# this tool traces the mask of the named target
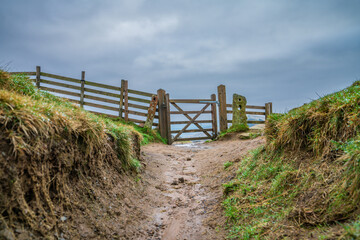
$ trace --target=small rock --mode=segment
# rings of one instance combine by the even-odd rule
[[[189,161],[193,160],[189,157],[185,160]]]
[[[8,229],[4,229],[0,231],[0,237],[1,239],[10,240],[15,240],[15,237],[13,233]]]
[[[63,222],[65,222],[67,219],[67,217],[65,216],[61,216],[60,220]]]
[[[180,183],[184,183],[184,181],[185,181],[183,177],[179,177],[181,178],[178,178],[178,180]]]
[[[173,185],[178,185],[178,181],[176,180],[172,180],[174,181],[170,184]]]

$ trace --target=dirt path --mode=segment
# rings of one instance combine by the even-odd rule
[[[145,226],[147,234],[143,239],[162,239],[166,240],[173,239],[189,240],[204,239],[225,239],[225,231],[221,226],[226,222],[221,209],[222,193],[222,184],[230,180],[235,177],[235,173],[224,170],[224,163],[228,161],[240,161],[243,156],[250,150],[264,143],[264,139],[260,138],[249,140],[240,140],[234,135],[232,139],[202,144],[190,144],[166,146],[159,144],[152,144],[144,147],[142,153],[146,167],[142,177],[143,183],[147,186],[145,192],[146,205],[143,207],[145,214],[148,218],[143,220],[141,224]]]

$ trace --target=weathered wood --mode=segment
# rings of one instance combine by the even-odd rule
[[[118,87],[110,85],[98,83],[89,81],[86,81],[86,85],[98,87],[108,89],[117,91],[121,91],[121,87]]]
[[[36,76],[36,72],[9,72],[10,75],[22,74],[30,76]]]
[[[226,89],[224,85],[219,85],[218,88],[218,98],[220,106],[219,107],[219,115],[220,127],[220,131],[224,131],[228,128],[227,123],[227,115],[226,110],[227,112],[226,95]]]
[[[40,82],[43,83],[51,85],[59,86],[61,87],[73,89],[77,90],[81,90],[81,87],[68,84],[52,81],[50,80],[40,79]]]
[[[129,95],[128,100],[139,102],[150,104],[150,100],[144,99],[134,97],[130,97]]]
[[[83,108],[84,102],[84,98],[85,82],[85,71],[82,71],[81,74],[81,85],[80,96],[81,94],[80,99],[80,107]]]
[[[232,108],[232,104],[226,104],[227,109],[228,108]]]
[[[131,110],[124,110],[124,113],[126,113],[134,115],[147,117],[147,113],[140,112]]]
[[[98,90],[90,88],[85,87],[85,92],[89,92],[101,95],[103,95],[116,98],[120,98],[120,94],[116,94],[108,92]]]
[[[119,102],[119,101],[114,100],[100,97],[98,97],[86,94],[84,96],[85,99],[89,99],[99,101],[113,104],[117,104],[118,106]]]
[[[202,140],[206,140],[210,138],[207,137],[195,137],[191,138],[179,138],[175,140],[172,141],[189,141]]]
[[[195,103],[204,104],[204,101],[211,101],[211,99],[172,99],[171,98],[170,103]]]
[[[170,103],[180,112],[184,112],[183,109],[180,108],[177,104],[173,102],[174,103]],[[194,119],[187,114],[185,113],[183,113],[184,116],[191,121],[194,120]],[[195,121],[195,122],[192,123],[200,129],[202,129],[202,126]],[[205,135],[206,134],[210,139],[211,137],[211,135],[205,131],[203,131]],[[187,124],[190,122],[185,123]],[[207,105],[209,105],[208,103]]]
[[[78,83],[78,84],[81,83],[81,80],[73,78],[61,76],[53,74],[52,74],[41,72],[41,76],[43,76],[52,78],[60,80],[69,81],[69,82]]]
[[[211,128],[209,129],[192,129],[183,131],[183,133],[188,133],[199,132],[208,131],[206,132],[213,131],[213,129]],[[178,133],[182,130],[173,130],[175,131],[171,131],[171,133]]]
[[[265,112],[258,112],[246,111],[246,114],[253,115],[265,115]]]
[[[211,106],[211,110],[212,114],[211,119],[212,117],[212,125],[213,139],[217,137],[217,108],[216,103],[212,103]],[[216,96],[217,95],[213,94],[211,96],[211,101],[216,101]]]
[[[174,141],[187,129],[190,125],[194,123],[194,122],[206,109],[210,104],[209,103],[205,105],[198,113],[198,114],[195,115],[194,118],[192,118],[178,134],[174,137]],[[205,133],[211,138],[206,131],[202,131]],[[201,129],[204,129],[199,125],[198,127]]]
[[[270,110],[269,103],[265,103],[265,118],[266,120],[269,114],[270,114]]]
[[[87,110],[87,111],[97,115],[101,115],[111,118],[118,118],[118,116],[109,114],[107,114],[99,112]]]
[[[197,111],[171,111],[170,114],[196,114],[199,112]],[[208,114],[212,113],[212,111],[204,111],[203,114]]]
[[[159,118],[159,126],[160,134],[162,138],[167,139],[167,115],[166,111],[167,106],[165,98],[166,93],[165,90],[161,89],[160,88],[157,92],[158,100]]]
[[[265,107],[263,106],[257,106],[251,105],[247,105],[246,108],[253,109],[264,109],[265,111]]]
[[[144,110],[148,110],[148,107],[144,106],[131,103],[128,103],[128,106],[132,108],[135,108]],[[157,110],[158,109],[154,110],[157,111]]]
[[[80,104],[80,101],[78,100],[71,99],[63,97],[64,100],[68,101],[73,103]]]
[[[41,71],[41,67],[40,66],[36,66],[36,87],[39,88],[40,88],[40,81],[41,81],[40,77]]]
[[[273,113],[272,102],[269,102],[270,110],[269,108],[269,113],[272,114]]]
[[[148,112],[146,121],[144,127],[151,129],[151,128],[153,124],[154,116],[155,118],[156,108],[158,103],[158,99],[157,95],[153,95],[152,98],[150,105],[148,109]]]
[[[119,111],[119,117],[122,118],[123,118],[123,108],[124,92],[124,88],[125,82],[124,84],[125,80],[123,78],[121,81],[120,96]]]
[[[247,124],[246,107],[247,100],[246,99],[244,96],[237,94],[233,94],[233,102],[232,107],[233,111],[232,122],[232,126],[245,125]]]
[[[148,97],[152,97],[154,94],[141,91],[130,89],[128,89],[128,93],[139,95]]]
[[[263,124],[266,122],[264,121],[247,121],[248,123],[253,124]]]
[[[170,120],[171,122],[170,117],[170,98],[168,92],[165,96],[166,112],[166,124],[167,141],[170,146],[172,143],[171,129]]]
[[[194,122],[195,124],[198,123],[212,123],[212,120],[198,120]],[[190,121],[172,121],[174,122],[169,122],[172,124],[186,124]]]
[[[124,120],[127,122],[129,120],[128,115],[128,103],[129,99],[128,94],[128,81],[126,80],[124,80],[124,85],[121,87],[125,90],[123,91],[124,97],[123,95],[124,103]]]
[[[57,89],[41,86],[40,85],[40,89],[46,91],[58,93],[62,94],[67,95],[78,97],[80,97],[80,94],[78,93],[68,91]]]
[[[107,106],[105,105],[92,103],[88,102],[84,102],[85,107],[86,106],[89,106],[99,108],[110,110],[114,111],[118,111],[120,109],[113,107]],[[79,102],[80,104],[80,101]]]

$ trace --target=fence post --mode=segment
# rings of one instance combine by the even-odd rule
[[[270,107],[269,112],[271,115],[273,113],[272,104],[272,102],[269,102]]]
[[[159,128],[161,137],[165,139],[168,139],[168,134],[167,129],[168,131],[167,114],[167,107],[166,94],[165,90],[161,89],[160,88],[157,92],[158,98],[159,120]],[[168,142],[168,144],[172,144],[170,143]]]
[[[220,130],[221,132],[227,130],[227,115],[226,96],[226,89],[224,85],[219,85],[218,88],[218,97],[220,105],[219,108],[219,114],[220,126]]]
[[[171,131],[170,114],[170,98],[168,92],[165,97],[166,111],[166,129],[167,135],[168,145],[171,145],[172,143]]]
[[[265,103],[265,121],[270,113],[270,108],[269,103]]]
[[[121,85],[121,93],[122,93],[120,97],[120,114],[121,116],[123,111],[124,113],[124,119],[127,123],[128,119],[128,81],[126,80],[122,80]],[[124,108],[122,111],[122,107]],[[122,105],[123,103],[123,107]]]
[[[85,71],[82,71],[81,74],[81,87],[80,102],[80,107],[83,108],[84,106],[84,99],[85,83]]]
[[[124,84],[125,80],[123,78],[121,81],[120,99],[119,106],[119,117],[122,118],[123,118],[123,109],[124,93],[124,88],[125,82]]]
[[[212,124],[213,136],[214,140],[217,136],[217,112],[216,108],[217,110],[217,105],[216,103],[212,103],[211,105],[212,119]],[[216,94],[212,94],[211,97],[211,101],[216,101]]]
[[[39,90],[40,88],[40,82],[41,68],[40,66],[36,66],[36,86]]]

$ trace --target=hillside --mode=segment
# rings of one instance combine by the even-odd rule
[[[87,238],[87,233],[94,231],[98,237],[117,236],[132,236],[137,230],[129,228],[124,232],[125,221],[128,225],[137,218],[129,219],[118,215],[122,212],[131,212],[141,218],[142,214],[132,207],[132,203],[124,205],[124,201],[129,198],[141,198],[141,189],[136,188],[137,174],[141,169],[140,144],[161,139],[151,130],[145,130],[89,113],[71,103],[35,88],[29,79],[21,75],[11,76],[0,70],[0,239],[43,239],[72,239]]]
[[[226,197],[223,204],[227,218],[230,239],[360,239],[360,84],[358,80],[351,86],[341,91],[328,95],[296,109],[292,110],[285,114],[273,114],[267,119],[265,134],[267,141],[265,145],[254,150],[246,157],[232,167],[232,171],[236,173],[236,177],[224,185],[224,193]]]

